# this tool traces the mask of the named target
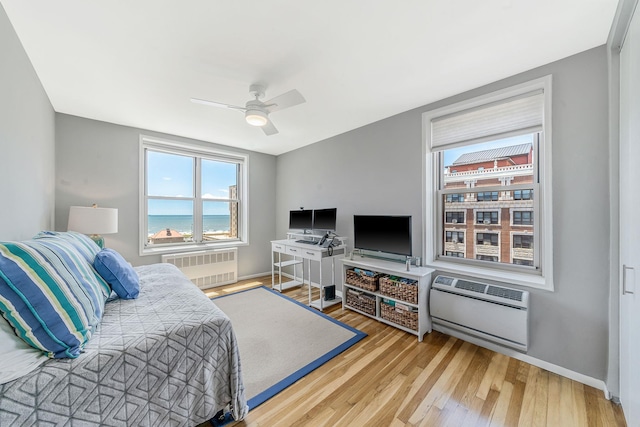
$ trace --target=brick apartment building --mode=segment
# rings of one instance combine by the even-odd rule
[[[530,143],[463,154],[450,165],[444,167],[444,189],[449,190],[459,188],[460,192],[444,194],[444,256],[468,258],[486,261],[533,266],[533,228],[534,193],[532,189],[508,189],[496,191],[496,186],[506,186],[532,183],[534,175],[533,147]],[[482,187],[494,187],[489,191],[483,191]]]

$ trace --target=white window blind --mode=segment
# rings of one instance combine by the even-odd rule
[[[544,96],[542,90],[538,90],[517,96],[431,119],[431,147],[460,146],[479,142],[542,131],[544,108]]]

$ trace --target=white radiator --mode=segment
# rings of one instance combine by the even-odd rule
[[[437,324],[523,351],[528,349],[528,330],[529,292],[525,291],[444,276],[437,276],[433,282],[430,294],[430,313],[433,323]]]
[[[211,250],[183,253],[162,255],[162,262],[172,264],[176,266],[195,284],[201,289],[205,289],[213,287],[237,282],[237,248],[224,248]]]

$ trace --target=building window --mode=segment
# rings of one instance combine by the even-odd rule
[[[514,190],[513,193],[513,199],[516,200],[532,200],[533,198],[533,190],[531,189],[526,189],[524,190]]]
[[[493,191],[489,192],[478,192],[477,195],[477,201],[479,202],[492,201],[498,201],[498,191]]]
[[[492,233],[477,233],[476,236],[476,241],[477,245],[485,245],[498,246],[498,234]]]
[[[448,256],[453,257],[464,258],[464,253],[460,252],[448,251],[446,251],[445,255]]]
[[[531,211],[513,211],[513,224],[516,225],[533,225],[533,212]]]
[[[476,214],[476,224],[482,224],[486,225],[493,224],[499,224],[499,212],[495,211],[477,211]]]
[[[533,236],[529,235],[513,235],[513,248],[522,248],[529,249],[533,248]]]
[[[455,224],[457,223],[464,224],[465,222],[465,212],[461,211],[453,211],[449,212],[446,212],[446,215],[445,222],[451,224],[451,223]]]
[[[141,136],[141,254],[188,250],[199,247],[235,244],[246,241],[246,211],[244,202],[246,195],[246,156],[210,150],[200,147]]]
[[[476,255],[476,259],[478,260],[485,261],[498,262],[498,256],[482,255]]]
[[[446,231],[445,240],[447,242],[460,243],[464,243],[464,232],[458,231],[460,232],[454,231]]]
[[[485,277],[553,291],[553,267],[551,197],[551,125],[550,104],[551,76],[540,79],[423,113],[426,158],[424,175],[427,181],[425,210],[429,226],[425,227],[425,261],[427,265],[462,274],[474,274],[480,267]],[[466,225],[466,231],[475,233],[474,256],[448,265],[445,232],[445,204],[453,200],[453,194],[460,194],[462,187],[466,197],[457,202],[455,208],[474,210],[474,223]],[[519,257],[513,256],[514,239],[500,242],[499,234],[522,230],[521,225],[530,227],[532,239],[519,243],[530,246],[518,248]],[[486,225],[501,225],[499,233],[485,233]],[[511,212],[511,222],[500,221],[504,208]],[[512,262],[516,258],[532,261],[532,266]],[[481,203],[489,203],[490,209],[482,209]],[[493,260],[491,265],[477,261]],[[519,253],[526,249],[526,255]]]
[[[448,194],[444,197],[446,197],[445,203],[457,203],[464,202],[464,194],[460,193],[451,193],[453,194]]]
[[[533,266],[533,260],[521,259],[514,258],[513,260],[513,264],[516,265],[529,266]]]

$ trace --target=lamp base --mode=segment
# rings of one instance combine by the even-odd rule
[[[89,236],[102,250],[104,247],[104,239],[101,235],[95,234],[89,235]]]

